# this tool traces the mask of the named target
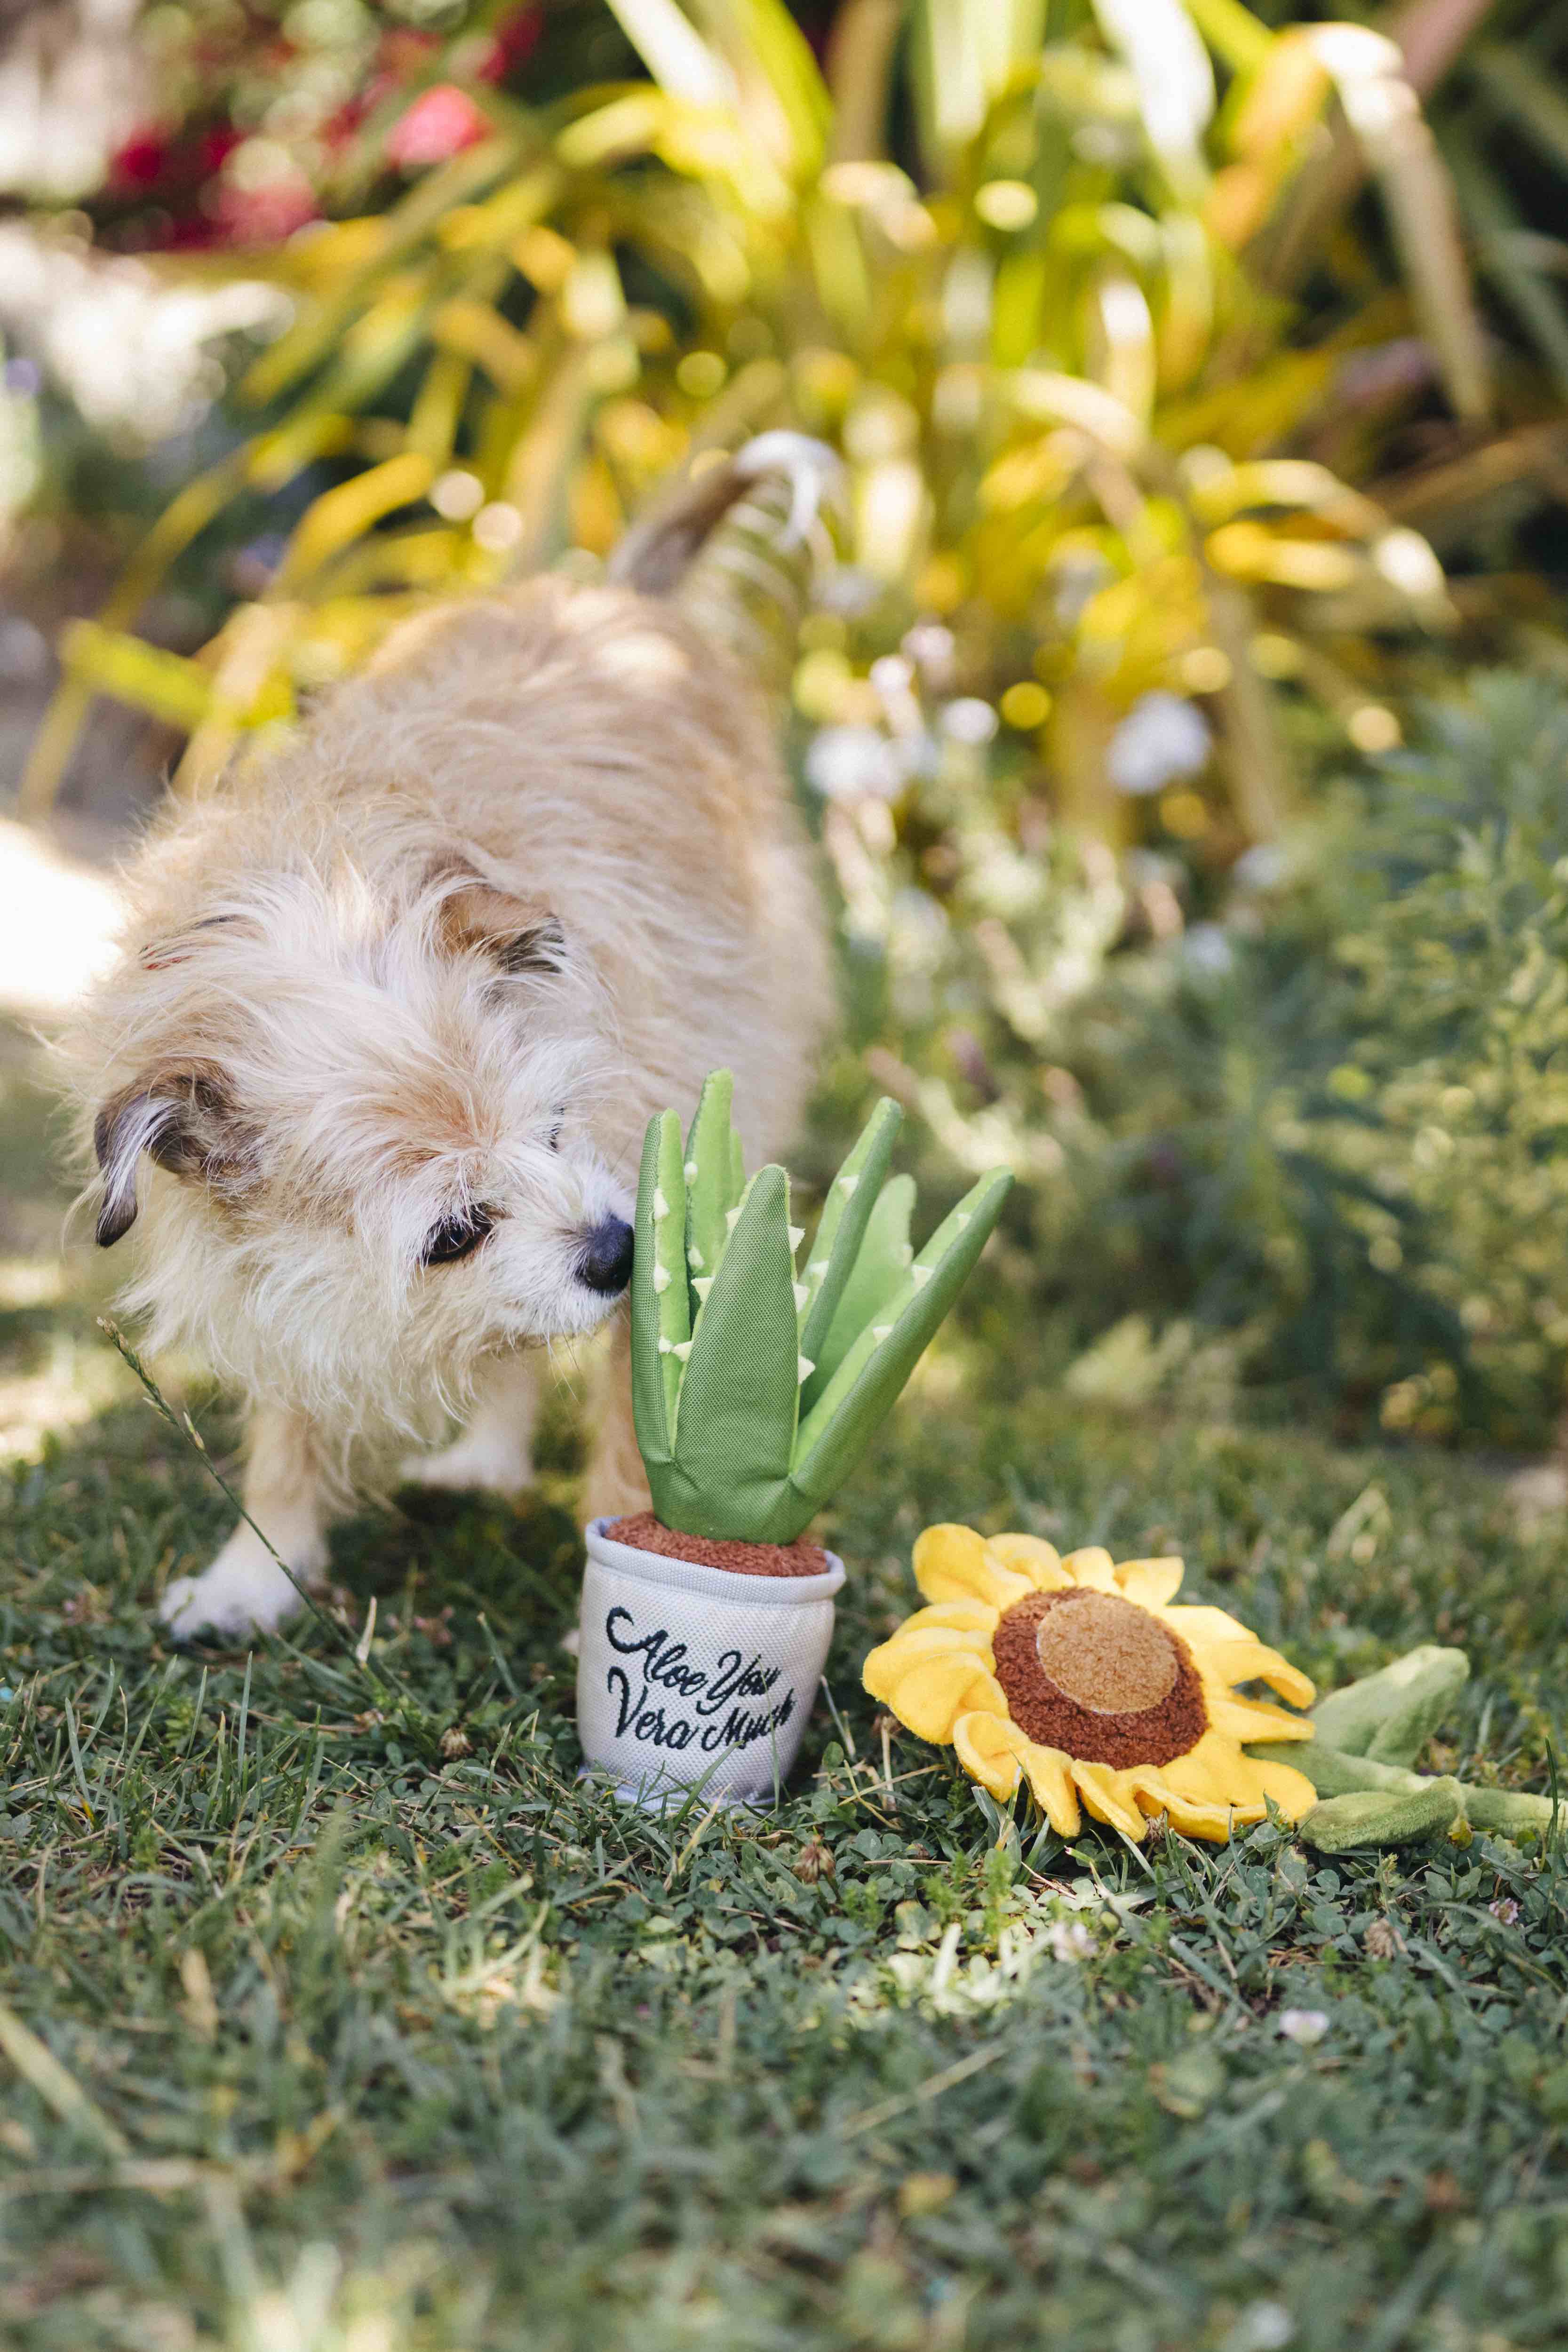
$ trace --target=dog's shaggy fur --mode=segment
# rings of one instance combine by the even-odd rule
[[[552,579],[426,615],[395,634],[370,671],[331,693],[271,763],[163,820],[129,875],[131,919],[120,964],[89,1003],[67,1048],[99,1169],[100,1239],[112,1243],[133,1223],[141,1263],[127,1304],[147,1319],[150,1346],[192,1351],[244,1396],[250,1412],[245,1507],[299,1576],[320,1576],[329,1518],[359,1483],[386,1484],[405,1448],[432,1445],[458,1414],[467,1432],[412,1470],[434,1484],[525,1485],[540,1345],[588,1330],[612,1311],[626,1276],[627,1219],[645,1120],[662,1105],[690,1106],[708,1067],[728,1062],[749,1157],[780,1149],[798,1120],[827,999],[818,906],[762,701],[729,658],[663,597]],[[205,1573],[170,1586],[163,1613],[178,1634],[275,1626],[297,1596],[243,1522]],[[623,1331],[587,1478],[594,1509],[635,1509],[647,1499],[629,1425]]]

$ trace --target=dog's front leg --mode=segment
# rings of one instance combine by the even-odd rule
[[[310,1421],[305,1414],[270,1405],[257,1410],[250,1426],[247,1465],[242,1492],[246,1510],[267,1538],[267,1542],[243,1519],[210,1565],[200,1576],[178,1578],[165,1591],[159,1613],[176,1639],[184,1640],[205,1633],[226,1637],[273,1631],[300,1606],[298,1593],[268,1549],[268,1542],[301,1583],[313,1584],[327,1564],[327,1543],[320,1465]]]
[[[400,1469],[405,1482],[437,1488],[491,1491],[511,1498],[524,1491],[532,1482],[531,1439],[538,1409],[538,1368],[534,1354],[517,1349],[488,1362],[478,1380],[473,1406],[463,1432],[451,1444],[431,1454],[406,1456]]]

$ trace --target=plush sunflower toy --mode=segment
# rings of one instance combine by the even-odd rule
[[[1000,1801],[1013,1797],[1022,1778],[1058,1833],[1077,1834],[1082,1811],[1140,1842],[1152,1815],[1163,1812],[1180,1832],[1217,1842],[1265,1817],[1269,1800],[1294,1823],[1318,1801],[1313,1781],[1288,1762],[1248,1756],[1245,1744],[1310,1741],[1313,1721],[1267,1702],[1237,1696],[1235,1685],[1259,1680],[1299,1708],[1312,1705],[1312,1682],[1221,1609],[1174,1604],[1184,1564],[1173,1557],[1114,1563],[1106,1549],[1089,1547],[1061,1557],[1048,1543],[1021,1533],[985,1538],[961,1525],[928,1528],[914,1546],[914,1577],[927,1602],[866,1659],[864,1686],[921,1738],[952,1746],[964,1770]]]

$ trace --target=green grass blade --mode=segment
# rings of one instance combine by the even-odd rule
[[[877,1105],[830,1186],[803,1277],[807,1295],[802,1329],[801,1352],[819,1363],[838,1304],[862,1255],[862,1243],[879,1198],[903,1113],[899,1104],[885,1097]]]
[[[1568,99],[1531,57],[1506,43],[1483,42],[1474,46],[1465,59],[1465,68],[1479,83],[1498,110],[1531,142],[1545,161],[1568,176]]]
[[[706,1280],[716,1274],[729,1236],[727,1214],[741,1196],[734,1184],[734,1155],[731,1149],[732,1073],[718,1068],[707,1076],[686,1142],[685,1180],[688,1187],[686,1242],[689,1275]]]
[[[1523,224],[1508,189],[1483,163],[1479,149],[1457,130],[1448,136],[1449,165],[1466,217],[1476,238],[1476,263],[1531,340],[1562,395],[1568,397],[1568,320],[1560,293],[1544,274],[1528,264],[1519,240]]]
[[[841,1485],[901,1390],[973,1267],[996,1222],[1013,1180],[1007,1171],[998,1171],[981,1180],[940,1227],[909,1269],[904,1287],[889,1306],[888,1320],[871,1325],[858,1339],[820,1398],[800,1425],[792,1480],[799,1492],[820,1505]]]
[[[673,0],[609,0],[610,8],[658,84],[671,95],[701,110],[722,111],[731,103],[731,89],[721,62]]]
[[[708,1523],[698,1527],[689,1510],[677,1522],[692,1532],[726,1536],[745,1534],[748,1497],[777,1486],[788,1476],[798,1409],[798,1324],[794,1295],[794,1261],[788,1233],[788,1183],[784,1170],[772,1165],[761,1171],[750,1185],[695,1329],[684,1378],[674,1453],[674,1469],[700,1500],[695,1510]]]
[[[914,1254],[910,1235],[917,1189],[911,1177],[903,1174],[889,1181],[876,1202],[847,1285],[820,1347],[803,1349],[817,1367],[802,1393],[803,1415],[811,1410],[853,1344],[873,1318],[878,1318],[907,1282]]]
[[[805,181],[820,171],[831,126],[831,105],[811,47],[783,0],[700,0],[696,11],[714,48],[731,64],[742,95],[742,112],[754,112],[758,127],[786,128],[789,149],[786,167],[796,181]],[[763,78],[773,100],[771,107],[747,108],[750,82]]]

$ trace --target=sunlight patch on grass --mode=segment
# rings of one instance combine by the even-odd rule
[[[130,1384],[109,1349],[61,1331],[54,1336],[45,1365],[0,1375],[0,1463],[36,1461],[42,1455],[48,1435],[79,1429],[130,1393]]]
[[[122,912],[119,894],[110,879],[32,831],[11,822],[0,822],[0,1010],[24,1017],[51,1019],[64,1013],[110,961]]]
[[[63,1258],[14,1257],[0,1260],[0,1310],[13,1310],[60,1304],[68,1287],[68,1267]]]

